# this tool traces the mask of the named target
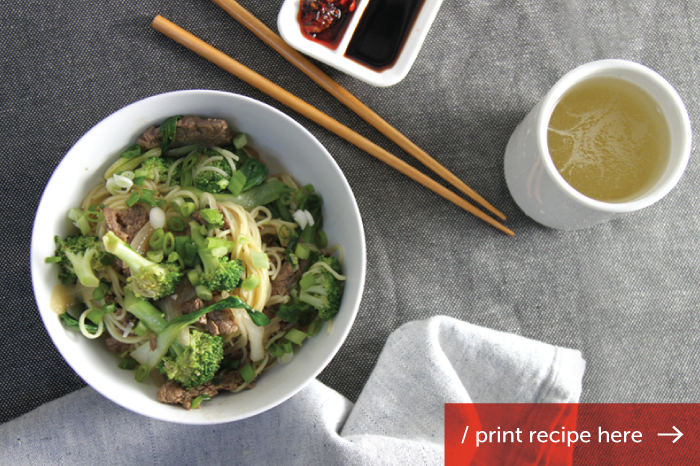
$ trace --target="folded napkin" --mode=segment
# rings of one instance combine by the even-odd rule
[[[128,411],[86,388],[46,404],[23,416],[0,426],[0,464],[128,464],[151,465],[194,464],[353,464],[429,464],[442,465],[444,461],[444,403],[546,402],[551,403],[578,402],[585,363],[579,352],[476,326],[448,317],[440,316],[405,324],[391,334],[372,374],[355,404],[316,380],[285,403],[255,417],[233,423],[210,426],[179,425],[150,419]]]

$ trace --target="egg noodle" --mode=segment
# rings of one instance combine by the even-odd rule
[[[194,176],[206,171],[227,177],[236,172],[238,159],[233,151],[210,146],[206,157],[200,157],[196,165],[188,162],[188,157],[181,157],[170,165],[167,174],[156,171],[152,179],[136,180],[133,170],[118,171],[110,168],[105,175],[105,181],[91,190],[81,202],[80,210],[89,221],[77,222],[82,235],[103,239],[113,229],[103,212],[127,213],[138,206],[147,213],[148,220],[128,240],[129,248],[148,258],[153,238],[158,230],[175,233],[174,237],[186,234],[195,224],[189,216],[183,214],[182,205],[190,205],[190,213],[210,210],[221,213],[223,222],[214,226],[206,224],[205,237],[222,239],[234,245],[223,261],[241,261],[243,267],[239,284],[250,283],[254,285],[215,292],[202,299],[207,303],[214,303],[233,296],[242,300],[252,309],[232,308],[223,310],[235,324],[230,332],[221,334],[224,361],[234,361],[238,364],[217,372],[219,376],[227,372],[237,375],[237,383],[228,386],[226,390],[237,392],[252,385],[256,377],[280,362],[289,362],[293,356],[290,330],[295,329],[296,335],[313,336],[328,317],[320,318],[316,309],[303,303],[309,316],[303,323],[287,316],[285,320],[273,312],[280,306],[292,308],[299,305],[298,296],[304,293],[301,287],[291,292],[273,294],[273,284],[291,259],[300,263],[288,288],[294,288],[301,279],[311,284],[313,277],[325,274],[340,282],[346,279],[338,266],[332,266],[320,259],[316,264],[289,254],[291,238],[298,238],[307,225],[313,225],[314,219],[308,210],[298,210],[298,199],[285,202],[294,218],[284,220],[268,205],[258,205],[249,209],[193,186],[176,184],[173,174],[189,163]],[[138,322],[125,308],[125,296],[133,290],[138,294],[139,289],[131,283],[130,270],[118,261],[94,267],[94,274],[109,290],[95,300],[94,288],[76,285],[74,293],[78,298],[67,304],[83,303],[83,310],[74,314],[78,329],[86,338],[95,339],[106,336],[118,345],[120,357],[128,359],[140,347],[150,345],[152,351],[160,334],[151,328],[137,333]],[[336,245],[327,250],[322,250],[322,244],[300,242],[297,250],[326,259],[334,252],[342,258],[342,248]],[[299,193],[303,191],[290,174],[267,177],[262,183],[283,183],[289,193]],[[191,329],[205,330],[201,323],[190,324],[177,338],[187,348]],[[169,380],[151,366],[150,377],[160,386]],[[201,401],[194,402],[194,394],[176,401],[188,408],[195,408]],[[112,312],[103,312],[96,324],[93,311],[107,305],[113,305]],[[163,300],[178,298],[175,294],[149,301],[163,309]],[[215,394],[220,387],[211,383],[209,392],[198,386],[198,392]],[[263,325],[253,320],[264,312],[267,317]],[[163,310],[165,318],[170,321],[179,315]],[[242,367],[247,364],[254,373],[243,374]],[[181,286],[188,278],[187,271],[183,270]],[[202,273],[201,264],[192,268],[195,273]],[[180,228],[169,229],[173,222],[180,222]],[[144,193],[149,193],[148,202],[142,203]],[[260,263],[261,254],[267,258],[267,262]],[[159,149],[152,153],[160,157]],[[293,339],[298,346],[302,341]]]

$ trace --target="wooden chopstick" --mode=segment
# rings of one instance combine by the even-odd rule
[[[353,95],[293,48],[263,23],[234,0],[213,0],[218,5],[286,59],[350,109],[434,172],[465,194],[503,220],[507,218],[498,210],[482,197],[410,140],[369,108]]]
[[[465,200],[416,169],[304,101],[251,70],[212,46],[203,41],[160,15],[153,19],[152,27],[187,48],[306,117],[408,176],[424,186],[459,206],[498,229],[512,236],[513,232]]]

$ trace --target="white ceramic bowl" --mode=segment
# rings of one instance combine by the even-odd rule
[[[298,16],[300,4],[300,0],[285,0],[279,12],[277,24],[280,35],[287,43],[299,51],[367,83],[380,87],[392,86],[400,81],[407,75],[417,56],[441,5],[443,0],[425,0],[406,38],[402,50],[392,67],[378,71],[362,65],[344,56],[348,45],[366,7],[371,0],[358,0],[356,10],[348,23],[342,39],[337,48],[333,50],[323,45],[306,38],[301,32]]]
[[[92,387],[110,400],[134,412],[160,420],[189,424],[215,424],[243,419],[270,409],[294,395],[317,376],[332,359],[346,338],[358,310],[364,285],[366,261],[363,225],[353,194],[342,172],[329,153],[308,131],[288,116],[258,101],[231,93],[203,90],[190,90],[157,95],[134,103],[110,115],[87,132],[70,150],[56,169],[45,189],[37,211],[32,235],[30,260],[35,296],[43,322],[56,347],[71,367]],[[280,365],[259,378],[254,389],[235,394],[224,393],[203,404],[201,409],[187,411],[180,406],[161,404],[156,399],[157,386],[134,381],[134,372],[117,369],[117,357],[107,350],[102,340],[88,340],[77,332],[65,329],[49,306],[51,291],[58,282],[56,265],[45,264],[44,259],[54,253],[53,235],[67,236],[74,228],[66,216],[67,210],[78,205],[88,190],[100,182],[102,174],[124,148],[132,144],[145,129],[176,113],[226,119],[236,130],[247,133],[250,145],[257,149],[273,173],[290,172],[303,184],[312,183],[324,199],[324,227],[330,242],[342,244],[345,252],[344,271],[348,277],[340,311],[334,320],[331,335],[324,329],[305,343],[293,361],[286,365]]]

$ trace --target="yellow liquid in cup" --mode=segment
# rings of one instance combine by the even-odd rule
[[[667,122],[653,97],[639,86],[623,79],[610,77],[594,77],[578,83],[565,93],[557,104],[549,122],[548,133],[549,153],[559,173],[572,187],[587,197],[606,202],[622,202],[632,200],[648,191],[659,180],[667,165],[670,149],[670,131]]]

